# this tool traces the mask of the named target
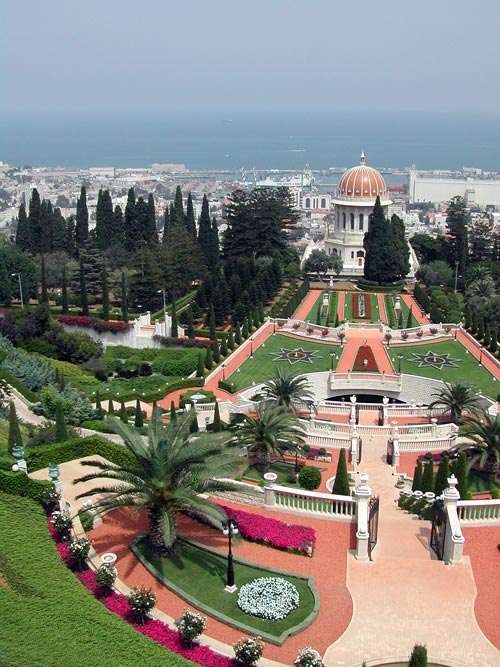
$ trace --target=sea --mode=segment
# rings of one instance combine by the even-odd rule
[[[314,170],[356,165],[363,149],[368,164],[377,168],[403,169],[415,164],[418,169],[460,170],[465,166],[500,172],[500,120],[499,116],[403,112],[374,113],[366,109],[352,112],[330,111],[235,112],[221,111],[179,113],[113,114],[32,116],[28,113],[2,119],[3,128],[0,137],[0,161],[18,166],[109,167],[147,167],[154,163],[181,163],[191,170],[244,170],[301,169],[307,164]]]

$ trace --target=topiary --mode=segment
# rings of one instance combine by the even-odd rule
[[[350,495],[349,478],[346,460],[346,451],[343,447],[340,452],[334,484],[332,490],[332,494],[339,495]]]
[[[321,472],[318,467],[310,466],[304,466],[300,471],[298,477],[298,481],[300,486],[305,489],[311,491],[313,491],[320,487],[321,481]]]
[[[428,663],[427,658],[427,651],[426,647],[422,645],[416,644],[413,648],[409,663],[409,667],[427,667]]]

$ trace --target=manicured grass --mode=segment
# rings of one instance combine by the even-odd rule
[[[379,319],[379,315],[377,295],[373,294],[365,293],[366,297],[370,298],[371,318],[355,318],[353,314],[353,293],[347,292],[345,295],[344,319],[349,321],[372,322],[377,322]]]
[[[316,341],[300,340],[282,334],[278,334],[267,339],[264,348],[262,345],[254,349],[253,359],[248,358],[240,367],[240,371],[231,373],[230,378],[238,390],[264,382],[274,376],[275,368],[280,367],[300,374],[330,370],[332,359],[329,353],[333,353],[339,357],[338,359],[333,358],[333,366],[335,370],[343,348],[338,345],[330,345]],[[310,363],[300,361],[291,365],[288,360],[278,361],[271,353],[279,353],[282,348],[292,350],[300,347],[305,351],[317,351],[317,357]]]
[[[467,353],[466,348],[458,341],[453,340],[441,342],[435,342],[428,340],[419,345],[404,346],[398,345],[391,346],[388,351],[390,360],[394,359],[393,365],[397,371],[397,355],[403,355],[401,369],[403,373],[429,377],[450,382],[460,379],[465,380],[475,385],[487,396],[495,399],[500,391],[500,383],[494,380],[490,372],[484,368],[472,354]],[[409,360],[414,359],[413,353],[425,355],[428,351],[438,354],[449,354],[451,359],[456,359],[457,367],[444,367],[441,371],[431,366],[419,367],[419,363]]]
[[[98,667],[104,663],[124,667],[156,667],[164,663],[174,667],[192,667],[192,663],[173,653],[137,632],[125,622],[110,612],[82,586],[73,573],[64,565],[48,532],[45,516],[40,506],[27,498],[0,494],[0,571],[8,586],[0,585],[0,664],[21,667]]]
[[[8,441],[9,423],[8,419],[0,418],[0,456],[4,456],[8,455],[8,448],[7,450]],[[23,442],[25,445],[28,438],[28,435],[26,427],[22,425],[20,425]]]
[[[280,576],[296,586],[300,597],[300,605],[284,619],[276,621],[265,620],[245,613],[237,607],[237,594],[230,595],[225,590],[227,567],[227,556],[189,541],[179,540],[176,546],[175,555],[168,559],[160,559],[151,554],[146,540],[140,539],[131,546],[135,552],[140,554],[142,562],[168,587],[173,589],[187,601],[213,616],[222,617],[222,621],[247,632],[251,632],[279,644],[284,640],[283,633],[287,634],[298,625],[307,621],[312,622],[315,615],[315,597],[308,579],[270,569],[259,568],[248,562],[234,558],[235,584],[240,587],[256,578],[266,576]],[[224,550],[228,546],[224,539]]]
[[[407,328],[407,323],[409,311],[410,310],[408,306],[405,301],[401,297],[400,302],[401,308],[403,315],[403,328]],[[411,327],[416,327],[420,324],[414,314],[417,310],[416,306],[412,310]]]
[[[271,465],[269,471],[277,474],[277,479],[276,483],[279,485],[286,486],[297,489],[301,489],[302,487],[294,481],[290,481],[290,475],[295,475],[295,464],[293,463],[281,461],[274,461]],[[243,472],[243,478],[255,481],[259,481],[264,479],[264,473],[258,470],[255,465],[251,465]],[[326,468],[318,468],[322,471],[326,470]],[[301,463],[304,463],[302,459]]]
[[[324,292],[320,292],[319,295],[311,308],[305,317],[305,321],[309,321],[313,324],[317,323],[318,310],[320,310],[323,299]]]

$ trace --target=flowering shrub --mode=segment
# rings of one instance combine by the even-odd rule
[[[236,642],[233,646],[236,658],[246,665],[253,665],[262,655],[264,645],[259,637],[250,637],[246,638],[242,638]]]
[[[423,336],[423,331],[421,328],[416,334],[419,338]]]
[[[294,661],[294,665],[298,667],[322,667],[322,660],[319,652],[314,649],[310,647],[306,647],[301,650]]]
[[[207,618],[199,614],[188,609],[186,609],[182,616],[176,624],[180,634],[183,639],[191,643],[205,630]]]
[[[112,564],[108,563],[104,563],[100,565],[100,566],[95,576],[95,581],[96,585],[106,590],[110,589],[113,585],[115,581],[118,574],[117,570]]]
[[[138,616],[143,621],[145,614],[153,608],[156,602],[156,594],[150,589],[134,587],[128,596],[128,601],[132,612]]]
[[[371,319],[371,302],[370,295],[365,293],[361,294],[355,293],[353,295],[353,303],[352,307],[353,313],[353,317],[356,319]],[[363,305],[360,309],[360,301],[362,301]]]
[[[133,324],[121,321],[108,321],[90,317],[82,316],[56,315],[55,318],[56,319],[63,324],[69,326],[76,326],[84,328],[90,328],[99,333],[108,332],[116,334],[116,333],[128,331]]]
[[[280,549],[292,551],[303,554],[308,554],[309,548],[315,546],[316,538],[314,529],[302,525],[288,524],[278,520],[256,515],[242,510],[237,510],[226,506],[222,506],[228,517],[237,521],[239,531],[242,537]]]
[[[72,522],[70,514],[67,510],[56,511],[51,514],[51,524],[52,526],[59,536],[67,534],[72,527]]]
[[[59,493],[56,490],[55,486],[53,484],[49,487],[45,488],[42,492],[41,500],[43,505],[46,509],[54,508],[56,506],[60,499]]]
[[[298,608],[300,600],[298,590],[293,584],[282,578],[278,577],[260,577],[247,584],[241,586],[237,600],[238,607],[245,613],[262,618],[273,621],[282,619],[289,615],[294,609]]]
[[[80,569],[89,553],[90,549],[90,544],[89,540],[85,537],[73,540],[68,546],[68,554],[69,556]]]
[[[367,345],[359,346],[353,366],[353,371],[378,372],[378,367],[371,347]]]
[[[430,329],[429,330],[432,335],[434,335],[438,333],[438,328],[434,327],[430,327]]]

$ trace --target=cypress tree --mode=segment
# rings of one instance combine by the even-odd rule
[[[12,400],[9,405],[9,420],[8,443],[8,450],[12,455],[12,449],[14,445],[23,445],[22,437],[19,423],[16,411],[14,402]]]
[[[123,230],[123,224],[121,208],[118,205],[113,212],[113,205],[111,196],[109,190],[100,190],[99,193],[96,211],[96,224],[95,231],[97,248],[104,250],[115,245],[121,241]]]
[[[108,413],[109,415],[113,415],[115,414],[113,402],[113,400],[110,396],[108,404]]]
[[[103,418],[103,410],[101,404],[99,391],[96,391],[95,397],[96,397],[95,409],[97,414],[97,419],[102,420]]]
[[[468,225],[470,219],[465,200],[459,196],[455,196],[448,203],[446,223],[447,225],[447,237],[448,259],[450,266],[454,266],[458,261],[458,274],[465,276],[469,253],[468,230]]]
[[[456,472],[456,476],[458,481],[457,488],[459,492],[461,500],[465,500],[467,498],[468,484],[468,470],[467,459],[465,451],[460,453],[457,463]]]
[[[213,349],[213,360],[216,364],[220,363],[221,358],[220,355],[220,350],[219,345],[217,337],[214,342]]]
[[[37,189],[33,188],[29,204],[28,218],[29,230],[29,249],[34,254],[38,254],[41,242],[40,219],[40,213],[41,203],[40,196]]]
[[[472,325],[472,314],[470,306],[466,305],[465,310],[464,308],[465,320],[465,328],[469,331]]]
[[[398,329],[402,330],[404,325],[403,316],[403,312],[401,309],[398,319]]]
[[[219,404],[217,400],[216,402],[214,412],[214,417],[212,426],[211,430],[214,432],[218,433],[222,431],[222,424],[220,416]]]
[[[423,476],[423,466],[422,461],[418,460],[416,467],[415,465],[414,476],[412,486],[412,491],[423,490],[422,486]]]
[[[233,329],[231,329],[233,328],[229,329],[227,340],[227,344],[228,350],[233,351],[235,347],[235,343]]]
[[[139,428],[143,427],[144,424],[142,410],[141,408],[139,399],[137,399],[136,402],[135,416],[134,423],[135,427]]]
[[[174,203],[174,224],[185,225],[186,221],[183,206],[183,201],[181,187],[178,185],[176,188]]]
[[[167,240],[172,227],[171,222],[168,206],[166,206],[164,211],[163,222],[162,239],[162,243],[165,243]]]
[[[339,321],[338,313],[336,313],[335,318],[335,323],[334,327],[336,328],[339,327],[340,322]]]
[[[437,323],[441,322],[442,318],[441,314],[437,307],[433,304],[432,303],[430,310],[430,316],[431,320],[433,323]]]
[[[49,303],[49,299],[47,287],[46,273],[46,269],[44,256],[42,253],[41,262],[41,294],[40,303]]]
[[[241,331],[239,322],[237,321],[235,326],[234,337],[235,345],[237,346],[241,345],[242,339],[242,333]]]
[[[195,416],[192,421],[190,427],[190,433],[195,433],[199,431],[197,417]]]
[[[113,232],[116,243],[124,244],[124,221],[122,209],[120,205],[116,205],[114,209],[113,216]]]
[[[85,273],[84,269],[83,258],[80,258],[80,268],[79,272],[80,276],[80,287],[81,307],[83,316],[88,316],[89,314],[88,298],[87,294]]]
[[[186,225],[188,230],[195,240],[197,238],[196,229],[196,224],[195,220],[193,204],[191,192],[189,192],[187,200],[186,219]]]
[[[413,324],[413,318],[412,309],[412,305],[409,310],[406,324],[406,328],[412,328]]]
[[[67,427],[66,426],[63,409],[63,405],[61,400],[57,400],[55,408],[55,442],[62,442],[68,439]]]
[[[213,304],[210,306],[209,323],[209,334],[210,340],[214,341],[216,338],[216,329],[215,316],[215,312]]]
[[[121,280],[122,302],[121,306],[122,314],[122,319],[124,322],[128,322],[128,305],[127,288],[125,274],[122,270],[121,276]]]
[[[332,494],[337,495],[350,495],[349,478],[346,460],[346,452],[345,448],[341,448],[339,456],[334,484],[332,490]]]
[[[413,649],[411,654],[409,663],[409,667],[428,667],[427,651],[426,647],[422,645],[416,644]]]
[[[424,468],[423,476],[422,481],[422,492],[434,492],[434,463],[433,459],[429,459]]]
[[[434,491],[437,496],[441,495],[448,486],[449,468],[449,459],[447,454],[445,452],[439,466],[435,481]]]
[[[491,344],[491,332],[490,325],[488,322],[485,327],[484,338],[484,347],[489,348]]]
[[[18,247],[24,252],[28,251],[30,248],[30,230],[29,223],[24,202],[19,206],[19,208],[15,242]]]
[[[141,238],[141,231],[137,229],[136,204],[135,192],[134,188],[129,188],[123,223],[123,232],[125,247],[131,251],[135,249],[135,245],[138,239]]]
[[[158,237],[156,225],[156,212],[155,207],[154,198],[151,192],[148,197],[147,206],[147,227],[145,237],[148,242],[154,244],[158,242]]]
[[[212,354],[210,346],[209,348],[208,346],[206,350],[205,361],[205,368],[210,371],[212,370],[213,362]]]
[[[492,329],[491,337],[490,350],[493,354],[498,350],[498,330],[496,327]]]
[[[225,358],[227,356],[228,352],[228,348],[227,343],[226,336],[227,335],[223,334],[221,340],[220,348],[220,352],[221,356]]]
[[[189,305],[187,311],[187,334],[189,339],[193,340],[195,337],[195,333],[193,321],[193,316],[192,309],[191,305]]]
[[[119,417],[122,422],[127,423],[128,423],[128,416],[125,404],[123,398],[121,401],[120,408]]]
[[[199,352],[198,356],[197,367],[197,371],[196,376],[201,378],[204,377],[204,372],[205,366],[203,361],[203,357],[201,352]]]
[[[102,292],[102,313],[101,318],[106,321],[109,320],[110,312],[109,294],[108,281],[107,270],[104,264],[101,274]]]
[[[264,311],[264,307],[262,303],[263,302],[259,302],[257,310],[258,310],[258,314],[259,322],[261,325],[263,323],[265,318]]]
[[[474,336],[477,332],[478,330],[478,317],[477,312],[475,309],[472,313],[471,328],[471,332]]]
[[[212,221],[211,233],[210,256],[208,263],[208,268],[212,271],[216,270],[220,263],[220,242],[217,223],[214,217]]]
[[[76,218],[76,227],[75,231],[77,248],[82,247],[88,237],[89,231],[89,220],[87,204],[86,189],[84,185],[81,188],[80,196],[77,201]]]
[[[177,415],[174,402],[172,399],[170,407],[170,423],[172,424],[176,424],[177,422]]]
[[[171,327],[171,337],[176,338],[178,338],[178,326],[176,308],[175,294],[172,301]]]
[[[484,338],[485,333],[484,318],[480,317],[478,322],[478,326],[477,337],[480,342],[482,342]]]
[[[13,289],[11,272],[7,268],[4,256],[0,256],[0,302],[6,307],[10,307],[12,303],[12,291]]]
[[[68,295],[67,280],[66,265],[63,266],[62,283],[62,307],[61,311],[63,315],[69,314],[69,306]]]
[[[246,317],[243,322],[243,326],[241,332],[241,336],[243,339],[247,339],[249,336],[248,323]]]
[[[209,270],[212,268],[210,264],[211,256],[212,234],[208,200],[205,194],[203,197],[201,213],[199,218],[198,231],[198,242],[201,250],[205,258],[205,261]]]
[[[59,390],[60,392],[64,391],[65,387],[65,380],[63,372],[61,371],[59,374]]]

